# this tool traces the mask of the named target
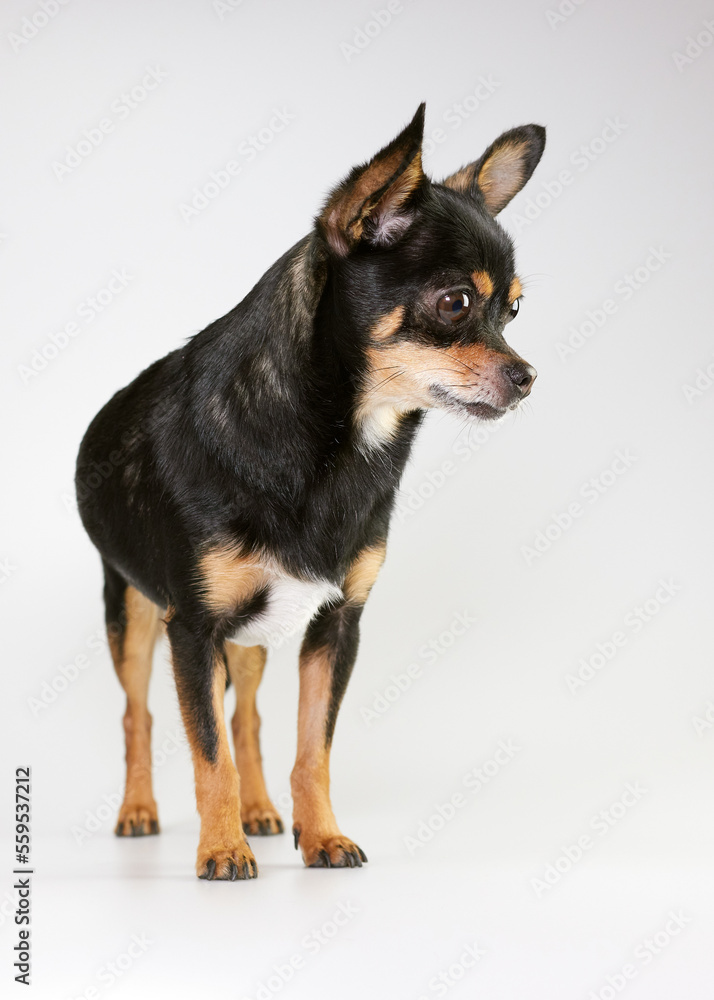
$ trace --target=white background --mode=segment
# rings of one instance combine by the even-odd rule
[[[6,480],[0,541],[5,678],[0,713],[3,801],[0,907],[0,978],[12,988],[13,902],[10,816],[15,767],[32,764],[34,797],[34,997],[394,997],[477,996],[497,1000],[712,997],[714,848],[711,614],[712,380],[696,373],[714,362],[711,332],[712,127],[714,8],[708,3],[588,0],[558,20],[556,4],[402,0],[380,31],[367,24],[384,4],[245,0],[227,13],[206,0],[70,0],[24,43],[15,37],[40,7],[29,1],[3,4],[0,40],[4,84],[1,237],[4,333],[1,376]],[[358,663],[338,723],[333,756],[333,798],[339,822],[371,857],[363,870],[304,871],[289,837],[251,840],[262,874],[256,883],[206,884],[192,874],[198,830],[191,775],[165,648],[158,650],[151,695],[162,837],[124,842],[111,834],[123,773],[122,696],[106,651],[97,642],[103,619],[99,562],[71,505],[74,458],[88,421],[118,387],[239,301],[276,257],[306,232],[330,186],[396,134],[426,98],[428,134],[441,130],[425,163],[436,178],[475,158],[503,129],[535,120],[548,126],[547,151],[531,183],[503,215],[516,241],[527,293],[510,342],[540,373],[530,403],[516,419],[496,429],[466,431],[448,415],[430,415],[414,450],[386,563],[366,611]],[[260,696],[266,776],[289,827],[288,779],[295,747],[296,642],[273,655]],[[242,173],[188,222],[180,211],[230,158]],[[57,163],[107,116],[114,128],[77,166],[58,177]],[[166,76],[130,114],[111,110],[152,66]],[[115,268],[132,275],[125,289],[90,321],[85,302],[106,286]],[[277,109],[293,118],[250,162],[240,144],[267,126]],[[474,793],[465,777],[491,760],[502,740],[520,749]],[[33,356],[72,321],[78,331],[43,369],[28,376]],[[340,903],[357,911],[332,937],[305,938],[329,923]],[[648,962],[640,946],[667,925],[669,911],[681,913],[679,934],[661,934]],[[288,983],[269,978],[296,953],[303,961]],[[590,679],[573,694],[566,681],[595,656]],[[552,520],[576,503],[582,514],[559,533]],[[597,652],[619,630],[626,641],[607,662]],[[617,307],[600,327],[589,318],[607,298]],[[562,852],[589,836],[582,859],[569,865]],[[416,675],[397,699],[393,682],[412,664]],[[632,456],[622,475],[607,474],[619,450]],[[475,620],[461,637],[450,629],[456,613]],[[467,944],[485,953],[471,969],[461,964]],[[448,823],[437,814],[456,792],[462,795]],[[603,490],[592,503],[581,493],[594,476]],[[638,801],[618,806],[628,783],[640,789]],[[133,934],[151,942],[125,961]],[[617,138],[600,140],[609,118],[619,123]],[[650,247],[666,260],[654,271]],[[602,834],[601,810],[615,822]],[[433,979],[452,966],[448,984]]]

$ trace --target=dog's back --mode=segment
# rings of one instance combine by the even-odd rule
[[[159,832],[151,781],[148,681],[160,614],[167,624],[181,709],[191,743],[202,826],[197,863],[200,878],[251,878],[258,872],[243,833],[277,833],[283,825],[268,796],[261,771],[255,698],[267,647],[303,629],[297,761],[292,776],[295,836],[308,866],[359,866],[366,858],[358,846],[339,832],[329,801],[329,754],[337,713],[356,655],[362,609],[384,558],[390,513],[412,442],[425,410],[437,406],[468,416],[493,420],[529,394],[536,373],[503,340],[504,325],[517,314],[522,285],[515,274],[512,243],[493,218],[528,179],[543,150],[544,130],[530,125],[504,134],[478,160],[436,185],[421,168],[423,106],[408,127],[365,166],[357,167],[332,194],[311,233],[276,263],[237,307],[118,392],[92,422],[79,451],[77,487],[81,517],[104,562],[107,623],[115,666],[126,693],[127,787],[117,827],[118,834]],[[233,730],[241,793],[222,720],[226,667],[237,691]]]

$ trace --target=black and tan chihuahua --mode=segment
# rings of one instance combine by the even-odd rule
[[[258,869],[244,834],[280,833],[284,826],[267,793],[262,772],[256,697],[268,646],[302,630],[297,758],[291,777],[294,840],[310,867],[360,867],[367,857],[338,827],[329,798],[329,755],[337,714],[355,660],[362,609],[385,556],[389,522],[400,478],[425,410],[436,407],[484,420],[498,418],[528,395],[537,374],[504,341],[504,327],[518,312],[521,290],[511,240],[494,218],[529,179],[543,152],[546,131],[537,124],[514,128],[497,139],[480,158],[437,184],[423,173],[421,158],[424,104],[407,127],[365,165],[355,167],[329,197],[310,232],[272,266],[237,307],[148,369],[113,397],[92,421],[78,453],[77,486],[81,518],[103,561],[107,628],[116,671],[126,694],[126,789],[115,832],[121,836],[159,833],[152,787],[148,689],[154,643],[162,620],[166,625],[180,705],[192,752],[201,828],[196,867],[200,879],[253,879]],[[232,725],[236,763],[232,761],[224,716],[227,677],[237,690]]]

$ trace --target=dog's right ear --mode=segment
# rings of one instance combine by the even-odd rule
[[[369,163],[354,168],[349,175],[332,193],[317,220],[318,226],[333,250],[340,256],[345,256],[362,240],[375,245],[387,245],[395,241],[408,227],[412,218],[412,200],[415,193],[425,181],[421,161],[425,106],[422,102],[411,122],[396,138],[373,157]]]

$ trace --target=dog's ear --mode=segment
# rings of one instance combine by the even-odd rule
[[[530,178],[542,155],[545,144],[545,128],[539,125],[531,124],[512,129],[502,134],[477,161],[464,167],[444,180],[443,184],[459,192],[477,198],[482,197],[487,209],[492,216],[497,215],[521,189]]]
[[[410,224],[412,217],[412,197],[425,180],[421,162],[421,149],[423,137],[425,104],[422,103],[408,126],[390,143],[379,152],[366,164],[354,168],[349,175],[331,194],[317,221],[320,228],[333,250],[343,257],[361,240],[377,245],[385,245],[395,241]]]

